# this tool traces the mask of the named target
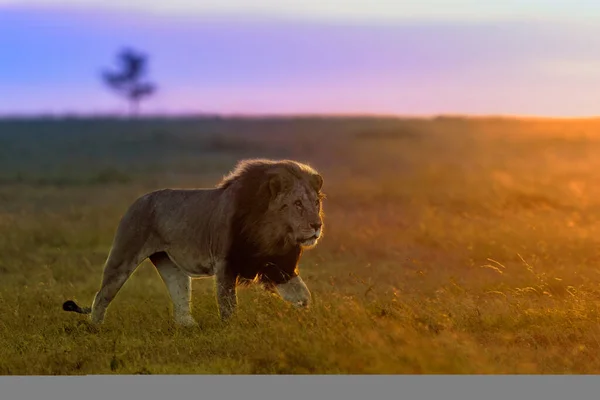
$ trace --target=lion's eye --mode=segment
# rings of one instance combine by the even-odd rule
[[[300,200],[296,200],[298,201],[294,201],[296,202],[294,203],[296,206],[301,208],[302,206],[302,202]]]

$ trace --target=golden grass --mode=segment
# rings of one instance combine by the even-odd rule
[[[363,120],[195,122],[162,122],[159,134],[149,123],[122,137],[113,132],[126,130],[125,122],[109,125],[106,137],[100,122],[87,121],[97,132],[86,136],[86,148],[96,149],[87,163],[65,150],[77,136],[58,133],[59,128],[74,129],[67,122],[55,123],[54,155],[38,168],[27,169],[27,160],[4,161],[4,183],[0,187],[0,374],[225,373],[229,374],[314,373],[459,373],[596,373],[600,371],[600,252],[597,239],[600,227],[600,121],[526,121],[441,119],[429,121],[373,121]],[[212,185],[240,158],[249,156],[288,157],[312,163],[325,176],[326,233],[319,247],[304,254],[300,272],[315,296],[311,311],[298,311],[254,286],[239,290],[239,311],[227,325],[219,321],[211,279],[194,281],[193,312],[201,327],[183,330],[171,324],[168,294],[153,267],[146,261],[126,284],[109,309],[104,326],[91,327],[83,316],[62,312],[61,303],[69,297],[89,305],[100,281],[102,269],[118,220],[133,199],[144,192],[166,186],[188,187]],[[15,135],[0,136],[1,144],[26,149],[35,156],[36,142],[26,143]],[[66,165],[79,162],[76,175],[68,168],[44,176],[44,169]],[[112,170],[102,169],[101,160],[109,159]],[[21,128],[43,130],[41,125]]]

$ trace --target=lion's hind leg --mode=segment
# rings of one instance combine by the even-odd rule
[[[118,258],[112,250],[104,267],[102,283],[100,289],[96,294],[91,309],[91,314],[90,318],[92,322],[98,324],[103,322],[107,308],[124,284],[129,278],[138,266],[147,256],[138,255],[124,259]]]
[[[173,305],[173,317],[176,324],[184,326],[197,326],[197,323],[192,316],[190,303],[191,299],[191,278],[180,269],[168,256],[165,252],[158,252],[149,257],[157,269],[169,292]]]
[[[64,302],[62,307],[64,311],[74,312],[82,314],[90,314],[90,319],[92,323],[99,324],[103,322],[106,310],[121,288],[137,267],[145,257],[137,256],[129,257],[129,260],[124,260],[117,256],[113,248],[104,266],[102,281],[100,290],[96,293],[91,307],[81,307],[71,299]]]

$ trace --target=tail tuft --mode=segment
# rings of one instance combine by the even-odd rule
[[[82,308],[75,303],[75,302],[71,300],[68,300],[64,302],[62,307],[64,311],[80,313],[81,314],[89,314],[91,311],[91,309],[87,307]]]

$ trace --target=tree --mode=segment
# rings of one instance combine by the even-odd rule
[[[151,96],[156,90],[156,86],[151,83],[143,81],[147,71],[147,56],[132,49],[126,48],[117,55],[121,70],[116,72],[107,70],[103,71],[102,76],[105,83],[119,94],[125,97],[130,102],[130,115],[133,116],[137,115],[139,108],[139,103],[143,98]]]

